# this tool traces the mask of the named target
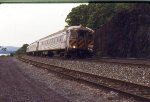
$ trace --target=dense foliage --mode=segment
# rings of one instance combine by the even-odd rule
[[[146,4],[146,5],[141,4],[136,6],[131,10],[123,10],[115,14],[111,21],[96,30],[95,45],[95,49],[98,56],[118,57],[131,57],[146,58],[150,58],[150,16],[150,6]]]
[[[90,3],[87,5],[81,5],[72,9],[72,10],[67,16],[66,20],[65,20],[68,24],[70,26],[74,25],[78,25],[81,24],[91,28],[95,29],[99,27],[107,22],[111,20],[111,19],[114,15],[117,12],[123,9],[128,9],[132,8],[135,4],[129,3]]]

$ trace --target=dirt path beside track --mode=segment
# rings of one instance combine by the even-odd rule
[[[8,57],[1,57],[0,60],[0,102],[68,102],[68,100],[67,100],[47,87],[43,84],[41,83],[36,80],[30,78],[30,77],[20,70],[19,66],[14,62],[14,58]]]

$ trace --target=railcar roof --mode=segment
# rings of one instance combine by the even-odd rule
[[[52,34],[49,35],[38,40],[39,41],[51,36],[61,33],[65,31],[65,29],[61,30]]]
[[[72,26],[68,27],[67,31],[68,30],[72,30],[77,29],[88,30],[92,32],[95,32],[93,30],[87,27],[84,27],[81,25],[77,26]]]
[[[61,30],[57,32],[51,34],[38,40],[33,42],[33,43],[30,44],[30,45],[37,42],[46,38],[60,33],[65,31],[65,29]]]
[[[61,33],[67,30],[72,30],[77,29],[88,30],[92,32],[95,32],[93,30],[87,27],[84,27],[81,25],[77,26],[73,26],[65,27],[64,29],[49,35],[38,40],[30,44],[30,45],[44,39],[51,36]]]

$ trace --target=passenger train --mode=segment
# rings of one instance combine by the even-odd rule
[[[81,25],[77,26],[73,26],[65,27],[64,29],[50,35],[43,38],[32,43],[28,46],[26,51],[28,55],[41,56],[49,56],[51,57],[55,55],[58,55],[62,57],[69,58],[80,58],[91,57],[93,53],[94,35],[94,31],[91,29],[87,27],[84,27]]]

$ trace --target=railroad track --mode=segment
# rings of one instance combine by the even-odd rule
[[[119,93],[120,93],[130,96],[134,97],[141,100],[145,102],[150,102],[150,87],[148,87],[140,85],[127,82],[114,79],[112,79],[96,75],[83,72],[72,70],[60,67],[53,65],[48,64],[43,62],[40,62],[36,61],[21,57],[18,57],[18,59],[24,62],[29,63],[35,66],[42,68],[47,69],[54,72],[67,76],[68,76],[74,79],[79,80],[84,82],[89,83],[95,86],[100,87],[104,87],[118,92]]]
[[[146,66],[150,66],[150,59],[140,59],[132,58],[134,59],[126,58],[89,58],[85,59],[76,59],[78,60],[87,61],[92,62],[90,61],[95,62],[100,62],[109,63],[120,64],[131,65]]]
[[[90,61],[91,60],[95,62],[100,62],[111,63],[124,64],[133,65],[146,66],[150,66],[150,59],[123,59],[115,58],[117,59],[109,58],[102,58],[98,59],[87,59],[87,62],[89,60]]]
[[[58,57],[52,57],[54,58],[49,58],[51,59],[66,60],[80,61],[85,62],[96,62],[111,63],[118,64],[131,65],[146,66],[150,67],[150,59],[140,59],[132,58],[134,59],[127,58],[129,59],[125,58],[100,58],[96,59],[98,58],[93,58],[79,59],[66,59]],[[38,57],[41,58],[47,58],[45,57]]]

